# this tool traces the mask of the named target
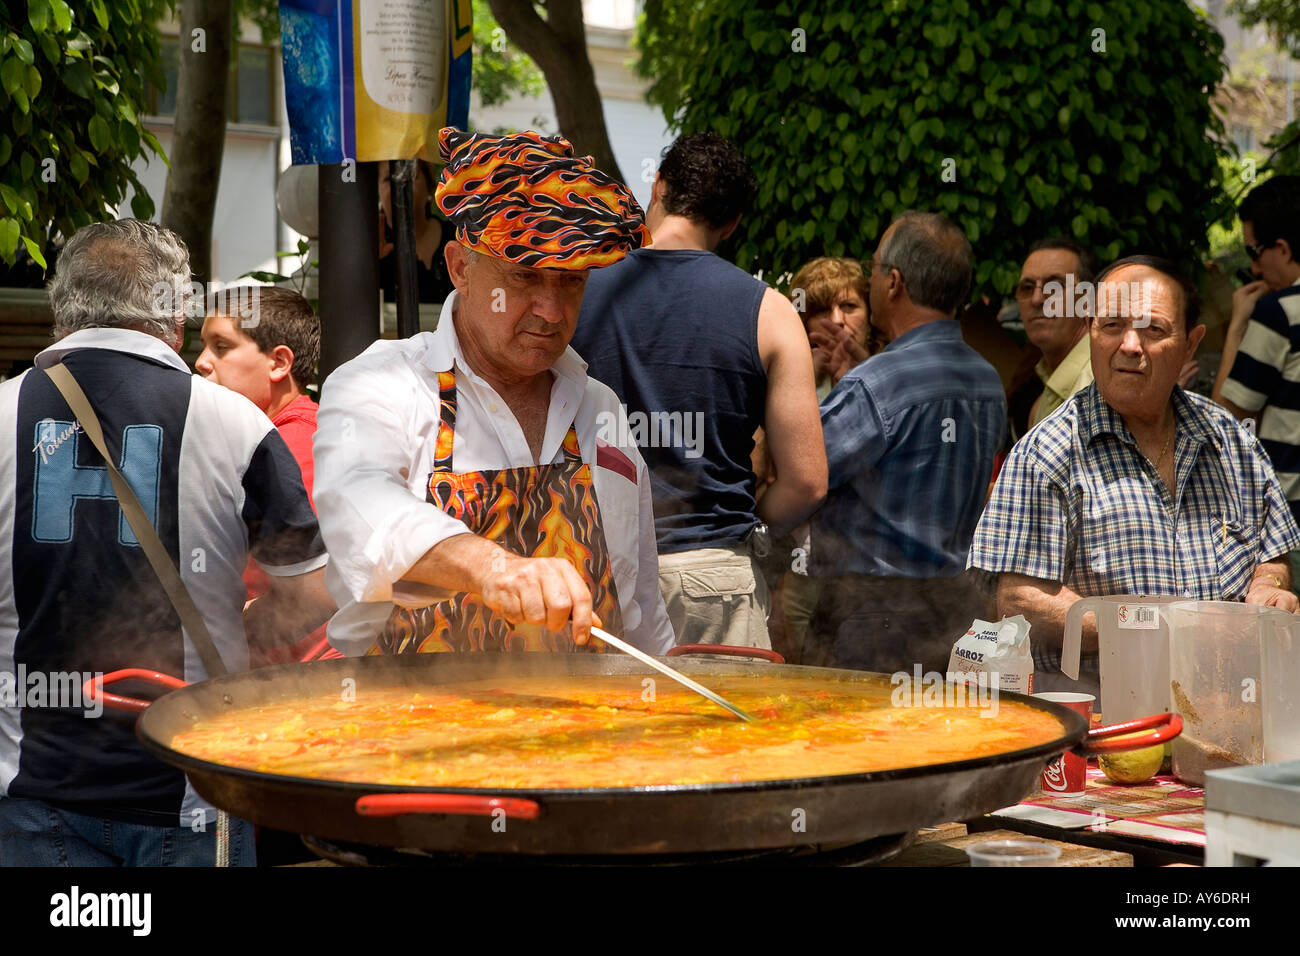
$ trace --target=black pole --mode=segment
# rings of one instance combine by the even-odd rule
[[[399,338],[408,338],[420,332],[418,308],[419,295],[413,201],[413,176],[416,165],[414,160],[390,161],[391,176],[390,185],[394,218],[395,247],[392,254],[396,257],[396,296],[397,330]]]
[[[319,274],[321,337],[319,381],[323,382],[334,369],[359,354],[380,336],[378,201],[378,171],[376,162],[320,165],[318,190],[320,225],[320,263]]]

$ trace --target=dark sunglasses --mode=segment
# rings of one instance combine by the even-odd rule
[[[1246,252],[1252,262],[1257,260],[1262,253],[1276,244],[1276,239],[1267,243],[1256,245],[1242,243]]]

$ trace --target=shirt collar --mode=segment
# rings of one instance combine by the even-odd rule
[[[424,361],[433,372],[456,371],[462,372],[477,382],[488,385],[470,366],[465,358],[455,331],[453,314],[458,292],[454,289],[444,302],[436,329],[431,335],[430,343]],[[557,378],[576,387],[579,393],[585,388],[587,365],[570,346],[561,355],[552,366],[550,370]]]
[[[307,395],[299,395],[281,409],[272,419],[273,424],[277,427],[293,422],[311,420],[315,411],[315,402]]]
[[[924,323],[907,331],[890,342],[883,351],[902,349],[925,341],[949,339],[961,339],[960,323],[953,319],[935,319]]]
[[[1053,370],[1047,368],[1045,361],[1040,360],[1036,367],[1036,372],[1044,382],[1046,389],[1059,396],[1066,397],[1072,385],[1077,381],[1085,366],[1090,364],[1091,357],[1090,348],[1090,337],[1085,334],[1073,347],[1057,367]]]
[[[1101,435],[1110,434],[1131,445],[1137,446],[1119,413],[1104,400],[1095,382],[1080,392],[1078,426],[1078,433],[1083,446],[1087,447]],[[1218,435],[1209,417],[1189,399],[1181,386],[1175,385],[1172,396],[1177,431],[1195,443],[1219,443]]]
[[[159,362],[187,373],[191,371],[175,350],[157,337],[140,331],[121,328],[96,327],[77,331],[69,334],[37,354],[34,360],[36,366],[43,369],[51,367],[71,352],[82,349],[104,349],[132,354]]]

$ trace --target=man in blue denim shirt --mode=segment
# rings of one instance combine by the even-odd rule
[[[889,346],[848,373],[820,405],[830,474],[826,505],[813,517],[809,576],[825,579],[822,602],[814,619],[811,663],[890,672],[921,664],[925,670],[946,670],[950,649],[975,617],[984,617],[989,605],[974,577],[965,571],[967,551],[984,504],[996,454],[1002,444],[1006,415],[1005,394],[997,372],[963,341],[955,316],[970,290],[973,262],[971,247],[958,227],[937,214],[908,212],[888,227],[871,262],[870,294],[871,320],[891,340]]]

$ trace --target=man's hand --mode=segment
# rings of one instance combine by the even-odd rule
[[[1232,309],[1229,325],[1228,334],[1235,338],[1235,342],[1239,345],[1247,323],[1253,312],[1258,299],[1268,291],[1268,284],[1261,279],[1242,286],[1233,293],[1232,302]]]
[[[836,384],[848,371],[869,357],[866,348],[854,339],[848,330],[827,318],[819,318],[811,321],[808,335],[809,341],[826,355],[826,368]]]
[[[1191,358],[1181,369],[1177,380],[1179,385],[1185,388],[1194,380],[1199,371],[1199,363],[1195,358]]]
[[[1252,586],[1245,599],[1245,603],[1277,608],[1295,614],[1300,608],[1300,600],[1291,590],[1284,590],[1267,583],[1257,583]]]
[[[553,631],[560,631],[571,621],[574,643],[586,644],[593,621],[591,593],[584,580],[569,562],[560,558],[526,558],[513,554],[491,541],[466,532],[445,539],[425,553],[405,575],[403,580],[427,585],[453,593],[466,592],[477,594],[486,606],[513,624],[524,622],[542,625]]]
[[[1220,365],[1211,394],[1213,400],[1226,407],[1238,418],[1242,419],[1251,415],[1251,410],[1242,408],[1223,398],[1223,388],[1229,378],[1256,304],[1261,296],[1268,292],[1268,286],[1262,279],[1241,286],[1233,293],[1231,316],[1226,330]]]
[[[1256,567],[1245,599],[1245,603],[1277,608],[1294,614],[1300,608],[1300,601],[1290,589],[1291,581],[1289,559],[1285,556],[1261,564]]]
[[[246,603],[243,618],[246,638],[251,646],[265,648],[288,647],[310,634],[329,619],[330,615],[337,609],[324,584],[324,568],[299,575],[282,577],[269,575],[269,591],[256,599]]]
[[[552,631],[560,631],[571,622],[573,638],[576,644],[584,644],[588,641],[592,624],[592,597],[586,583],[570,563],[562,558],[522,558],[499,549],[482,581],[479,593],[485,605],[514,624],[525,622],[542,625]]]

